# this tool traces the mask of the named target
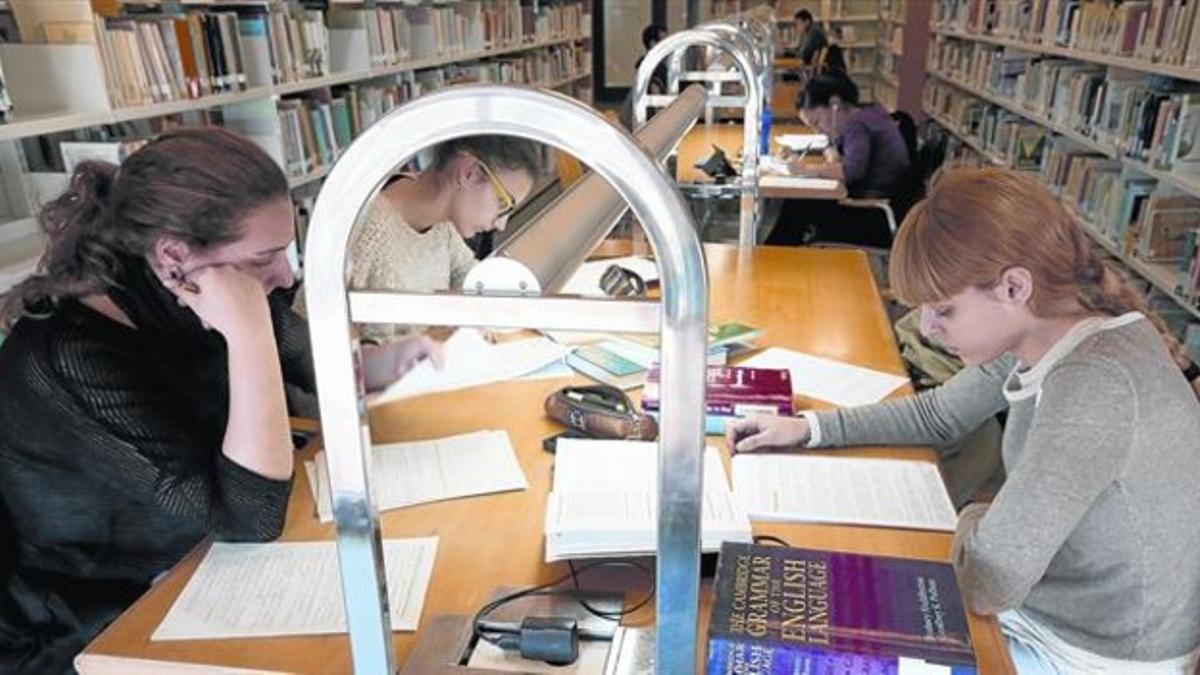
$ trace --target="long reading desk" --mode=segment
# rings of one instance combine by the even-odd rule
[[[722,149],[731,163],[739,157],[743,143],[743,127],[739,124],[723,124],[703,125],[697,124],[685,135],[678,147],[677,179],[680,184],[704,184],[713,182],[704,172],[694,166],[713,154],[713,145]],[[760,196],[766,198],[839,200],[848,197],[844,182],[839,180],[834,187],[815,187],[796,185],[760,186]],[[777,156],[781,149],[776,139],[781,135],[813,133],[812,129],[802,124],[790,122],[779,122],[772,125],[771,132],[770,154]],[[822,153],[815,152],[808,155],[807,162],[818,163],[822,161]]]
[[[412,399],[373,410],[371,424],[377,442],[431,438],[483,429],[506,429],[530,485],[528,490],[428,504],[381,513],[380,518],[384,538],[439,536],[440,542],[420,626],[427,630],[439,614],[472,615],[498,587],[525,587],[547,582],[564,574],[567,565],[543,563],[543,522],[554,457],[542,450],[541,440],[560,429],[542,414],[543,399],[565,383],[560,379],[510,382]],[[738,321],[764,329],[759,345],[784,347],[898,374],[905,372],[864,254],[857,251],[705,245],[710,281],[710,323]],[[82,673],[244,672],[253,671],[332,674],[352,671],[347,635],[201,641],[150,642],[149,638],[194,571],[208,545],[200,545],[89,645],[79,663]],[[946,533],[861,527],[755,523],[755,534],[772,534],[801,547],[946,561],[952,538]],[[312,454],[312,447],[297,456],[297,470],[282,541],[326,540],[334,538],[334,525],[319,523],[301,462]],[[995,619],[971,615],[970,626],[981,674],[1014,672]],[[929,450],[905,448],[871,448],[840,451],[860,455],[933,459]],[[398,662],[405,663],[420,635],[397,631],[392,635]],[[701,588],[701,623],[707,622],[711,578]],[[710,444],[720,446],[728,469],[728,458],[720,438],[709,438]],[[802,406],[821,406],[819,402],[800,400]],[[906,384],[893,397],[912,392]]]

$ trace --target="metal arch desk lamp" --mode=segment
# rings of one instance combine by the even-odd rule
[[[744,247],[756,244],[760,214],[758,200],[758,164],[763,96],[761,78],[757,70],[758,51],[745,36],[724,34],[724,30],[712,31],[702,27],[672,34],[654,46],[646,55],[636,73],[633,94],[634,129],[646,123],[649,108],[669,105],[678,94],[684,53],[689,49],[697,47],[710,47],[723,51],[731,57],[739,72],[744,94],[739,96],[709,96],[706,104],[743,108],[744,129],[740,180],[731,187],[740,194],[739,233],[739,245]],[[653,72],[663,61],[668,60],[668,94],[655,95],[649,94],[649,85]],[[718,190],[730,189],[730,186],[719,186]]]
[[[371,442],[359,362],[361,346],[353,328],[355,324],[385,322],[661,333],[664,392],[659,445],[656,670],[661,673],[695,672],[699,585],[700,514],[707,310],[707,277],[702,253],[689,210],[675,186],[638,142],[585,105],[554,93],[519,87],[471,85],[442,90],[403,106],[374,124],[350,147],[330,174],[315,207],[305,249],[323,264],[309,266],[305,289],[314,352],[321,355],[316,372],[337,531],[338,553],[354,668],[361,673],[395,673],[378,514],[370,492],[367,457]],[[421,150],[452,138],[478,134],[505,134],[542,142],[577,156],[620,195],[643,224],[656,255],[662,281],[661,301],[540,297],[535,289],[489,295],[425,294],[349,290],[347,284],[349,239],[368,203],[394,169]],[[534,249],[529,254],[559,259],[543,269],[565,269],[576,252]]]

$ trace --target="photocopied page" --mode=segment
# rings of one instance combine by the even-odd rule
[[[732,461],[733,491],[738,503],[752,520],[806,522],[865,525],[915,529],[954,531],[957,516],[936,465],[924,461],[799,454],[737,454]]]
[[[514,379],[533,372],[564,357],[566,348],[544,337],[508,341],[497,344],[490,343],[475,329],[459,329],[444,344],[444,365],[439,371],[428,359],[421,362],[405,375],[371,400],[370,404],[375,405],[431,393],[458,389]]]
[[[553,484],[548,500],[545,524],[547,561],[608,555],[652,553],[656,545],[657,493],[657,444],[649,442],[561,439],[557,446]],[[750,521],[734,500],[718,452],[712,447],[705,449],[703,463],[702,522],[702,548],[707,551],[718,550],[722,541],[750,541]]]
[[[772,347],[736,365],[747,367],[785,369],[789,370],[794,394],[810,397],[842,406],[857,406],[878,402],[897,388],[909,382],[908,378],[825,358],[814,356],[783,348]]]
[[[343,633],[347,631],[335,541],[255,544],[215,542],[152,637],[151,641],[217,639]],[[392,629],[399,631],[416,631],[438,550],[437,537],[384,540],[383,545]]]
[[[449,499],[527,489],[528,485],[506,430],[489,430],[430,440],[375,445],[373,449],[371,473],[371,486],[375,501],[381,511]],[[314,461],[306,463],[320,520],[327,523],[333,520],[331,494],[325,452],[319,452]]]

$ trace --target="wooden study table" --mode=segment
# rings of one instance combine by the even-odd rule
[[[717,124],[709,125],[697,124],[682,139],[677,149],[677,161],[676,178],[679,184],[712,184],[711,178],[694,166],[706,159],[713,153],[714,144],[722,149],[731,163],[739,157],[744,139],[742,124]],[[790,187],[760,187],[760,195],[767,198],[840,200],[847,196],[844,183],[840,181],[835,189],[822,189]],[[770,153],[777,156],[782,147],[775,141],[778,136],[787,134],[812,133],[812,129],[798,122],[779,122],[772,123]],[[808,160],[815,163],[823,162],[821,153],[811,153]]]
[[[384,537],[439,536],[437,557],[421,621],[424,630],[438,614],[472,615],[498,586],[521,587],[547,582],[564,573],[565,564],[543,564],[543,520],[554,458],[541,450],[541,440],[560,429],[542,414],[543,398],[563,384],[561,379],[501,383],[469,390],[433,395],[383,407],[372,413],[373,435],[380,442],[436,437],[482,429],[506,428],[531,488],[525,491],[461,499],[384,512],[380,518]],[[858,251],[762,247],[741,250],[726,245],[705,245],[710,281],[710,322],[740,321],[765,329],[760,346],[781,346],[899,374],[904,370],[864,254]],[[347,635],[208,641],[149,642],[150,637],[197,566],[205,547],[198,548],[92,642],[84,653],[83,675],[111,666],[106,672],[157,673],[173,671],[164,661],[267,671],[326,674],[351,672],[351,660]],[[796,546],[946,561],[951,543],[950,534],[847,526],[755,524],[755,534],[774,534]],[[300,458],[282,541],[333,539],[334,525],[318,523]],[[1013,670],[995,620],[971,615],[970,625],[981,674],[1008,673]],[[877,448],[837,451],[878,456],[933,459],[931,451],[918,449]],[[415,633],[396,632],[393,639],[397,658],[402,663],[418,641]],[[704,582],[701,615],[707,621],[711,579]],[[140,671],[128,662],[113,662],[112,657],[146,660]],[[709,438],[710,443],[723,447],[720,438]],[[907,386],[893,395],[909,393]]]

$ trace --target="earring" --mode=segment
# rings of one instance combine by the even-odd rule
[[[187,280],[181,268],[177,266],[170,269],[169,276],[171,281],[184,291],[195,294],[199,294],[200,290],[198,285],[191,281]],[[182,299],[180,299],[180,303],[183,304]]]

